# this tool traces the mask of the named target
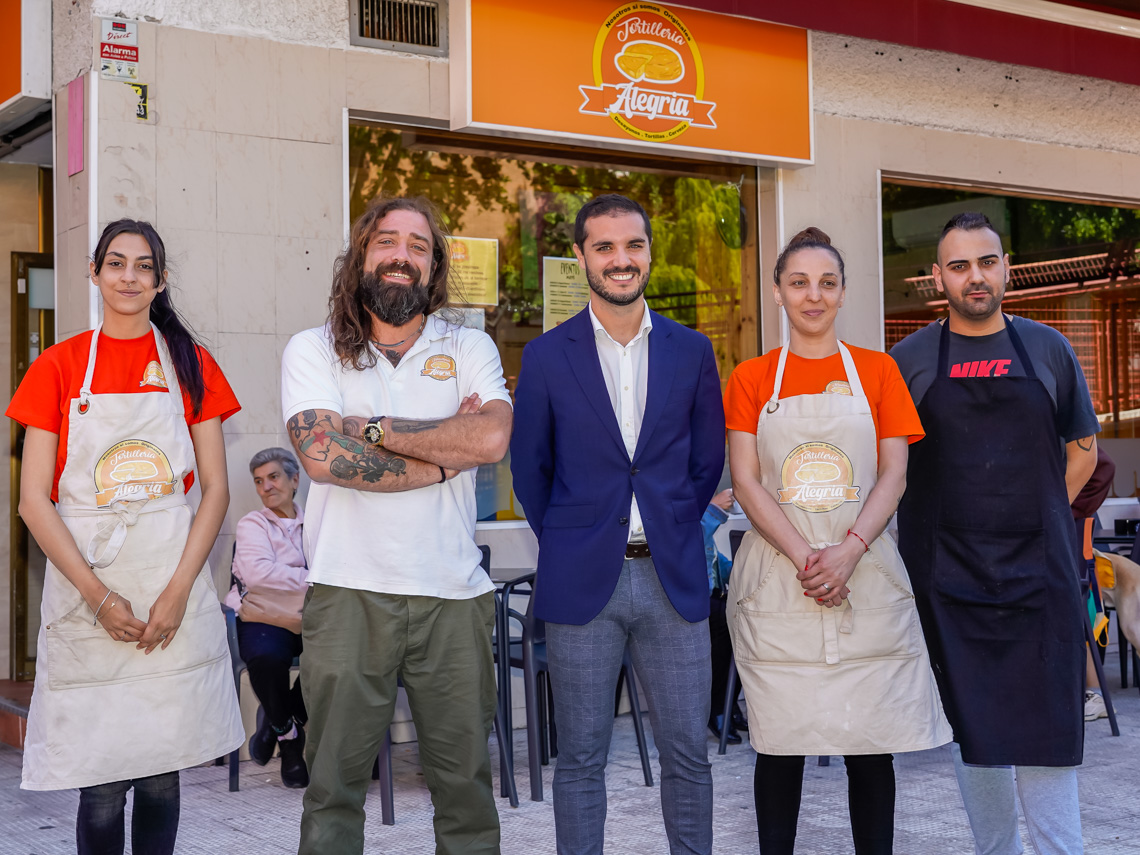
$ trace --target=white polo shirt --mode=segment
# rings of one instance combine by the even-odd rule
[[[308,582],[390,594],[466,599],[494,589],[480,565],[480,552],[473,539],[476,519],[475,470],[469,470],[444,483],[396,493],[373,493],[320,483],[311,484],[305,509],[304,548],[310,569]],[[325,326],[295,334],[283,353],[281,393],[285,421],[303,410],[320,409],[355,416],[387,416],[422,419],[454,416],[463,398],[477,392],[484,404],[496,400],[509,401],[496,344],[483,332],[450,324],[438,315],[430,315],[419,338],[395,368],[380,354],[373,368],[360,371],[340,365]]]

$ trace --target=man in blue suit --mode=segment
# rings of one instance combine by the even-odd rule
[[[606,802],[604,773],[612,730],[615,687],[627,643],[648,696],[652,729],[660,755],[662,812],[672,855],[711,853],[712,784],[706,737],[710,694],[709,593],[700,520],[724,470],[725,425],[715,358],[707,337],[649,310],[643,295],[650,273],[652,227],[642,206],[624,196],[604,195],[589,201],[576,216],[574,251],[592,289],[588,308],[526,346],[516,393],[515,429],[511,445],[514,488],[540,544],[534,610],[547,624],[547,646],[560,746],[553,787],[558,855],[602,855]]]

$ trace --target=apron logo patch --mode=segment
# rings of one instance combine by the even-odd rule
[[[158,361],[151,360],[147,365],[145,369],[143,378],[139,385],[140,387],[151,386],[167,389],[168,387],[161,365]]]
[[[836,394],[851,396],[853,395],[850,385],[847,381],[834,380],[828,383],[824,391],[825,393]]]
[[[94,475],[97,507],[106,507],[117,501],[134,501],[172,495],[175,491],[175,477],[167,457],[161,449],[151,443],[138,439],[127,439],[116,444],[103,453],[96,465]]]
[[[456,378],[456,367],[454,359],[449,356],[441,354],[437,354],[428,357],[425,363],[424,368],[421,372],[421,376],[427,376],[442,381]]]
[[[808,442],[798,446],[789,453],[781,467],[781,487],[778,492],[779,504],[790,504],[804,511],[815,513],[831,511],[845,503],[858,501],[860,487],[853,485],[853,467],[847,455],[840,449],[830,444],[821,442]]]

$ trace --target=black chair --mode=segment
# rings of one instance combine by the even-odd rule
[[[510,806],[517,808],[519,803],[513,769],[513,755],[509,717],[504,714],[504,695],[503,684],[500,679],[497,692],[497,703],[494,723],[500,758],[501,793],[508,798]],[[381,745],[372,776],[374,780],[378,779],[380,783],[382,824],[394,826],[394,784],[391,759],[391,737],[389,728]],[[490,546],[480,545],[482,569],[490,576]],[[501,623],[500,618],[501,605],[499,595],[495,593],[495,635]],[[498,652],[497,639],[492,638],[493,651]],[[509,700],[509,683],[506,696]]]
[[[1081,611],[1086,642],[1090,652],[1097,651],[1099,647],[1085,603],[1097,586],[1092,534],[1095,523],[1095,517],[1074,520],[1077,545],[1078,577],[1081,594]],[[1100,686],[1112,735],[1119,737],[1120,733],[1111,696],[1104,673],[1103,667],[1099,656],[1091,656],[1097,681]]]
[[[730,660],[723,711],[721,735],[717,751],[718,755],[725,755],[727,750],[727,741],[730,729],[729,724],[732,720],[733,706],[733,700],[736,694],[738,682],[738,675],[734,655]],[[743,529],[729,531],[730,549],[730,560],[734,564],[743,537],[747,530]]]
[[[511,714],[510,668],[517,667],[523,671],[527,721],[528,751],[532,801],[543,801],[542,765],[548,765],[550,757],[557,757],[556,722],[553,718],[544,622],[533,614],[533,587],[535,574],[530,573],[504,584],[502,589],[503,617],[499,627],[499,661],[504,677],[500,685],[509,727]],[[642,712],[631,657],[626,650],[619,680],[619,693],[623,681],[630,700],[631,711],[646,786],[653,786],[653,778],[642,719]],[[524,614],[510,608],[511,596],[525,593],[531,594]],[[511,618],[519,622],[522,631],[519,639],[511,639],[509,632]],[[527,590],[519,591],[521,586],[527,586]]]
[[[227,606],[221,605],[225,617],[228,643],[235,682],[235,690],[240,708],[241,690],[241,674],[248,669],[245,663],[241,658],[238,643],[235,612]],[[239,765],[240,746],[228,755],[229,777],[229,792],[239,792]],[[226,764],[227,758],[218,758],[216,765]]]

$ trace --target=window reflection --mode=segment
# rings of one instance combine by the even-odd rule
[[[882,185],[885,335],[887,349],[913,331],[946,314],[945,301],[935,287],[930,270],[941,229],[954,214],[969,210],[984,212],[999,231],[1013,270],[1002,310],[1050,325],[1068,337],[1083,368],[1106,437],[1136,437],[1140,428],[1140,257],[1136,248],[1140,235],[1140,209],[1098,204],[979,192],[974,189],[885,181]]]
[[[355,219],[377,195],[425,195],[438,206],[451,235],[498,240],[498,303],[481,309],[483,327],[498,346],[509,389],[514,392],[525,344],[543,332],[543,257],[573,258],[573,223],[579,208],[598,193],[617,192],[638,200],[649,213],[653,230],[653,265],[646,297],[652,309],[710,337],[723,382],[739,362],[756,355],[758,342],[755,311],[742,313],[741,307],[756,304],[755,169],[748,167],[622,156],[610,152],[537,146],[511,141],[357,123],[349,127],[350,216]],[[511,489],[508,459],[494,466],[481,467],[477,477],[478,519],[519,520],[523,515]]]

